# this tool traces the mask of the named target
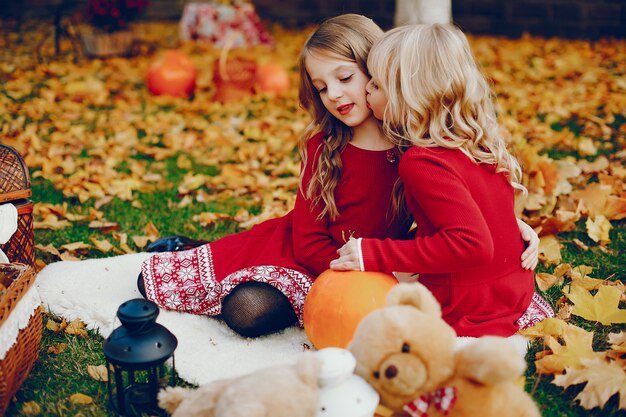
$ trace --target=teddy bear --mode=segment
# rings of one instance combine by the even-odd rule
[[[384,307],[370,313],[361,320],[348,347],[357,361],[356,374],[361,376],[380,394],[381,405],[393,411],[394,416],[424,417],[429,416],[468,417],[540,417],[539,409],[530,396],[514,382],[524,373],[526,363],[515,347],[505,338],[486,336],[456,348],[456,332],[441,318],[441,307],[430,291],[420,283],[399,283],[389,293]]]
[[[294,364],[273,366],[241,376],[212,382],[195,389],[179,387],[169,387],[159,392],[158,396],[159,406],[174,417],[315,417],[319,403],[319,391],[318,382],[321,366],[319,359],[311,352],[304,352]]]
[[[160,407],[175,417],[287,417],[372,417],[379,402],[379,395],[364,379],[354,374],[356,363],[354,356],[346,349],[329,347],[315,352],[305,352],[294,365],[284,365],[267,368],[239,377],[216,381],[196,389],[177,387],[170,387],[161,391],[158,396]]]

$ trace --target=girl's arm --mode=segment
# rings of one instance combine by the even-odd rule
[[[327,269],[330,261],[336,257],[336,252],[340,245],[335,242],[328,231],[330,221],[327,215],[318,220],[320,211],[319,206],[313,206],[312,201],[305,198],[305,193],[317,163],[318,151],[322,138],[321,134],[309,139],[307,147],[308,158],[306,167],[301,167],[302,180],[298,192],[293,213],[293,232],[292,236],[294,256],[297,262],[311,272],[318,275]]]
[[[439,273],[452,272],[490,262],[494,253],[494,246],[488,226],[479,207],[465,184],[465,180],[440,159],[421,156],[414,156],[403,162],[403,170],[410,175],[403,175],[405,195],[416,199],[419,206],[432,225],[433,234],[417,236],[414,240],[401,241],[370,239],[361,239],[361,246],[364,269],[369,271],[398,272],[418,272]],[[335,269],[346,269],[343,264],[348,263],[352,265],[354,253],[358,251],[358,243],[354,240],[340,250],[338,259],[332,262],[330,266]]]
[[[330,262],[331,269],[354,270],[362,270],[363,259],[362,259],[360,239],[351,238],[348,242],[346,242],[337,252],[340,257]],[[523,239],[527,244],[526,250],[522,253],[521,258],[522,268],[528,270],[534,270],[538,262],[539,242],[539,238],[534,229],[518,217],[517,222]]]

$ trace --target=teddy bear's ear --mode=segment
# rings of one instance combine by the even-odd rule
[[[441,317],[441,308],[438,302],[427,288],[421,284],[416,282],[417,283],[399,283],[393,287],[387,296],[386,306],[393,306],[406,305],[413,306],[427,314],[432,315],[437,317]]]

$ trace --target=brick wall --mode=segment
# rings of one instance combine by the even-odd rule
[[[453,0],[453,17],[456,23],[468,32],[498,34],[516,37],[520,36],[523,32],[545,36],[556,36],[570,38],[594,38],[610,36],[622,38],[626,38],[626,0]]]
[[[526,32],[537,35],[573,38],[595,38],[609,36],[626,38],[626,0],[452,0],[453,20],[467,32],[478,34],[493,34],[517,37]],[[386,29],[392,26],[395,0],[252,0],[261,16],[264,20],[281,22],[292,27],[316,23],[326,17],[349,12],[361,13],[370,17]],[[0,16],[48,16],[62,0],[0,0]],[[149,19],[178,19],[187,0],[151,0],[151,5],[145,17]],[[87,0],[69,0],[79,4]]]

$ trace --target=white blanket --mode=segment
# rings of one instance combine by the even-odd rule
[[[175,352],[176,369],[180,377],[190,383],[203,384],[219,379],[237,376],[272,365],[293,362],[305,349],[304,344],[311,345],[302,329],[293,327],[276,334],[256,339],[242,338],[232,331],[219,319],[161,310],[157,321],[170,330],[178,338],[178,346]],[[41,297],[43,305],[47,310],[68,320],[79,318],[91,329],[96,330],[105,338],[120,324],[116,316],[117,309],[122,302],[141,297],[136,287],[136,282],[141,262],[151,255],[146,253],[135,254],[76,262],[67,261],[50,264],[40,271],[35,284]]]

